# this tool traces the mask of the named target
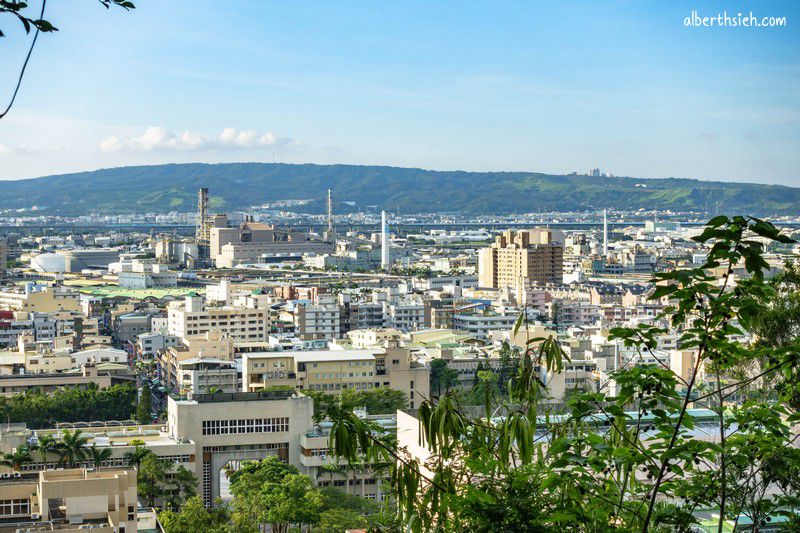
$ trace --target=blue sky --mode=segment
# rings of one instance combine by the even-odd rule
[[[122,165],[194,161],[265,161],[376,164],[470,170],[529,170],[564,173],[598,167],[618,175],[650,177],[675,176],[800,185],[800,2],[625,1],[545,2],[414,2],[135,0],[136,11],[106,10],[91,0],[49,3],[47,16],[61,31],[40,37],[14,110],[0,122],[0,180]],[[723,11],[787,17],[787,28],[686,28],[682,21],[694,10],[707,17]],[[0,16],[6,38],[0,41],[0,97],[4,102],[29,43],[16,21]]]

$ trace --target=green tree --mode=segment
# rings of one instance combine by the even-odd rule
[[[482,414],[477,415],[464,407],[457,394],[445,393],[437,403],[423,402],[419,409],[420,430],[430,452],[423,468],[414,457],[393,446],[374,424],[343,411],[336,412],[331,431],[331,451],[351,464],[386,461],[392,465],[390,483],[402,527],[415,531],[606,531],[610,530],[651,532],[688,531],[696,524],[699,508],[717,509],[716,529],[723,532],[726,520],[738,521],[743,512],[756,521],[756,529],[773,513],[794,515],[800,507],[800,456],[793,427],[800,419],[791,402],[800,385],[789,380],[800,367],[800,345],[790,340],[778,347],[743,341],[743,332],[756,326],[762,302],[769,299],[774,289],[764,279],[763,240],[793,242],[770,224],[754,217],[714,217],[694,240],[709,250],[704,265],[655,274],[652,300],[670,300],[658,320],[632,328],[615,328],[610,332],[633,352],[632,360],[611,374],[611,380],[570,396],[565,412],[555,418],[541,374],[562,374],[568,358],[555,337],[529,339],[508,389],[508,398],[493,393],[491,387],[484,387]],[[689,375],[676,373],[654,353],[660,336],[677,331],[681,348],[695,353]],[[709,408],[717,439],[696,438],[693,405]],[[754,394],[750,386],[778,373],[787,378],[786,386],[769,396]],[[768,361],[757,374],[736,375],[743,364],[761,359]],[[743,266],[749,277],[732,277],[736,266]],[[514,329],[515,335],[526,318],[523,312]],[[482,372],[478,379],[489,384],[491,377]]]
[[[24,464],[32,461],[32,457],[28,448],[26,447],[21,447],[10,453],[4,453],[0,459],[0,465],[9,467],[16,471],[20,470],[21,466]]]
[[[404,392],[386,387],[380,387],[360,392],[361,400],[369,415],[380,414],[393,414],[399,409],[404,409],[408,407],[408,398]]]
[[[289,525],[293,523],[310,525],[318,522],[323,503],[323,499],[319,490],[313,487],[312,480],[307,476],[298,473],[294,466],[285,464],[277,457],[271,456],[261,461],[246,464],[231,475],[231,491],[234,496],[234,510],[233,521],[239,529],[250,530],[260,524],[270,524],[274,532],[283,533],[288,531]]]
[[[157,500],[166,494],[164,483],[167,474],[171,466],[170,462],[160,458],[152,453],[147,453],[141,460],[138,467],[138,476],[137,485],[139,496],[143,498],[150,507],[154,507]]]
[[[159,519],[166,533],[225,533],[229,531],[228,524],[230,520],[230,515],[226,507],[220,505],[207,509],[200,498],[192,495],[178,511],[168,510],[159,513]]]
[[[319,523],[314,529],[314,531],[325,533],[340,533],[347,530],[354,529],[365,529],[368,525],[368,521],[363,515],[353,510],[337,508],[333,508],[319,513]]]
[[[152,398],[149,384],[145,381],[142,386],[139,400],[136,411],[136,418],[139,423],[146,424],[152,423]]]
[[[169,493],[170,507],[174,508],[178,508],[182,503],[197,495],[196,494],[198,479],[190,470],[181,465],[172,476],[172,486]]]
[[[153,453],[145,447],[144,443],[140,440],[135,440],[130,443],[135,447],[130,452],[126,452],[125,458],[131,466],[139,466],[143,459]]]
[[[86,446],[90,438],[83,434],[82,430],[77,429],[73,431],[67,430],[63,431],[60,442],[56,445],[56,451],[60,457],[60,462],[63,466],[70,467],[76,467],[78,464],[86,459]]]
[[[103,462],[111,458],[112,454],[111,448],[107,447],[97,447],[96,443],[93,443],[88,449],[88,458],[91,462],[95,468],[100,468]]]
[[[458,383],[458,372],[454,369],[449,368],[447,360],[441,359],[433,359],[430,365],[430,386],[432,391],[435,390],[438,397],[442,394],[442,389],[448,391]]]
[[[46,464],[50,454],[55,452],[57,448],[57,442],[51,434],[41,434],[43,435],[38,435],[36,445],[31,449],[39,454],[40,459],[43,464]]]

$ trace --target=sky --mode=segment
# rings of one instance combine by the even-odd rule
[[[48,2],[46,16],[60,31],[40,35],[14,108],[0,123],[0,179],[15,179],[117,166],[179,162],[261,161],[265,162],[375,164],[451,170],[504,170],[567,173],[598,167],[619,176],[676,177],[800,185],[800,1],[714,2],[594,0],[549,2],[521,1],[337,1],[135,0],[136,10],[106,9],[94,0]],[[0,106],[5,107],[30,42],[18,21],[0,14]],[[685,20],[695,10],[700,17],[720,14],[786,17],[786,27],[686,27]]]

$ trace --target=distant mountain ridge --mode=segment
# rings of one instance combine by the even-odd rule
[[[634,210],[639,208],[680,211],[713,211],[759,215],[800,214],[800,188],[775,185],[705,181],[682,178],[653,179],[621,177],[595,177],[583,175],[556,175],[531,172],[487,172],[441,171],[382,166],[332,165],[266,163],[188,163],[114,168],[13,181],[0,181],[0,210],[38,207],[45,213],[64,214],[192,211],[195,207],[197,188],[210,188],[212,210],[236,210],[279,200],[296,199],[313,200],[302,209],[312,212],[323,212],[327,187],[333,188],[338,212],[361,209],[369,205],[410,213],[453,211],[468,214],[511,213],[588,210],[604,208]],[[356,202],[350,208],[343,202]]]

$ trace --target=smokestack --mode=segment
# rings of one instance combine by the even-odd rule
[[[389,270],[390,260],[390,250],[389,233],[386,212],[382,210],[381,221],[381,267],[385,270]]]
[[[603,256],[607,258],[608,252],[608,237],[607,214],[607,209],[604,209],[603,214]]]
[[[328,191],[327,214],[327,228],[329,233],[332,234],[333,232],[333,206],[332,189],[329,188]]]

